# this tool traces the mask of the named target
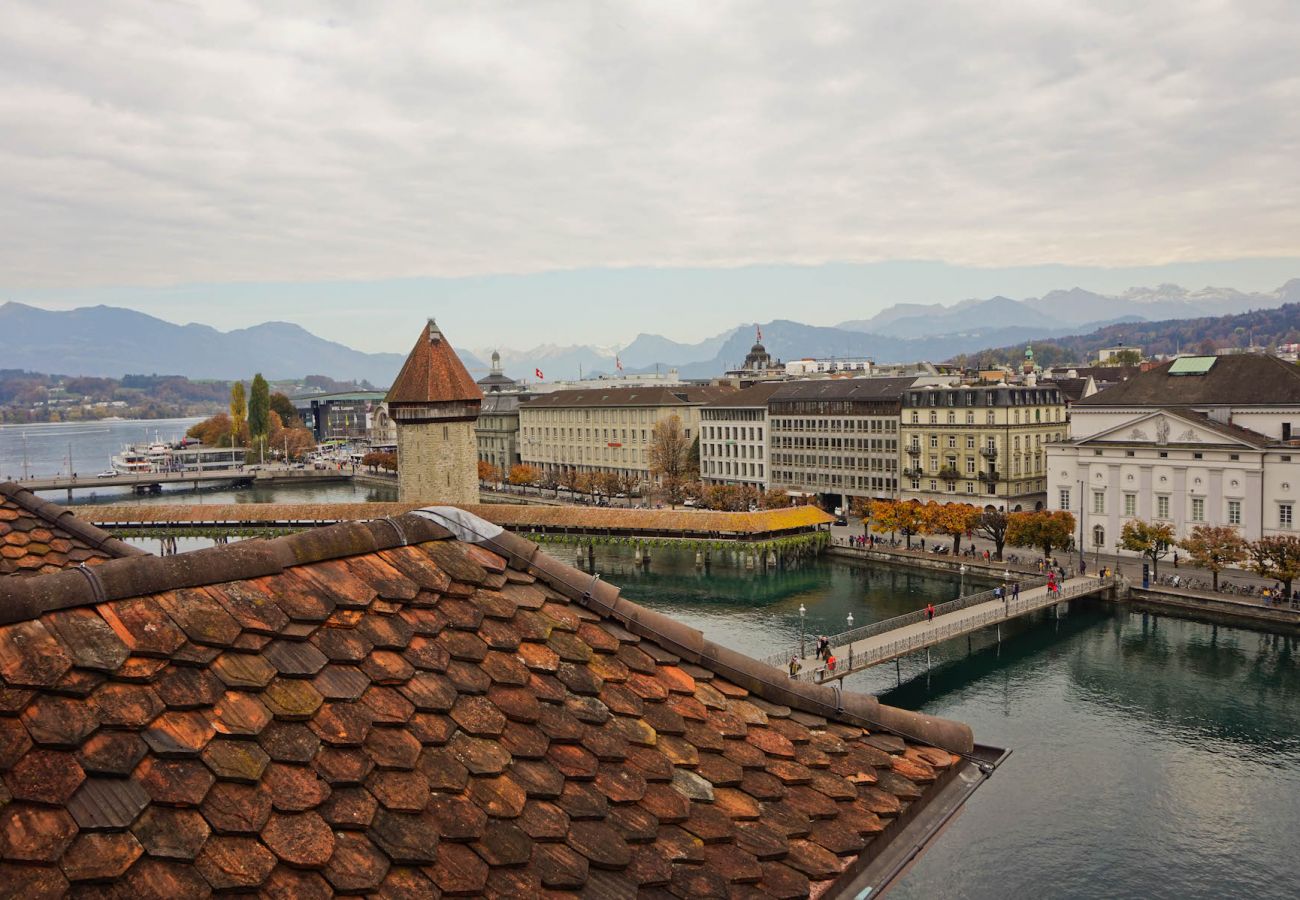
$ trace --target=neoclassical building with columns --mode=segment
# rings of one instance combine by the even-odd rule
[[[1264,535],[1297,533],[1296,500],[1300,487],[1300,368],[1270,355],[1242,355],[1178,358],[1073,404],[1069,439],[1048,445],[1048,508],[1069,510],[1080,516],[1085,550],[1114,552],[1123,524],[1134,518],[1170,524],[1180,540],[1198,525],[1230,525],[1249,541]]]

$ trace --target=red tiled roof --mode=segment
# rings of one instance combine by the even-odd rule
[[[81,564],[93,565],[108,559],[142,553],[98,528],[79,520],[70,512],[39,497],[15,483],[4,482],[0,484],[0,576],[42,574]]]
[[[174,556],[113,560],[91,570],[0,581],[0,772],[10,801],[0,809],[0,882],[14,895],[55,896],[102,881],[116,897],[199,897],[214,891],[256,892],[273,897],[475,895],[531,897],[567,890],[594,896],[819,896],[839,892],[903,846],[929,839],[926,809],[947,809],[982,776],[962,754],[973,747],[967,727],[882,706],[872,697],[787,681],[775,670],[704,640],[698,632],[621,598],[618,589],[558,562],[512,534],[469,545],[425,517],[406,515]]]
[[[388,404],[446,402],[469,402],[482,400],[482,392],[435,323],[430,318],[386,397]]]

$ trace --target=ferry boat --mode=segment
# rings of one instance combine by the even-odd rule
[[[223,471],[240,469],[245,463],[246,448],[228,448],[210,447],[182,442],[178,444],[155,443],[145,447],[130,444],[110,459],[111,468],[118,474],[129,475]]]

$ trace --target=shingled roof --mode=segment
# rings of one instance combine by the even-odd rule
[[[1258,354],[1235,354],[1215,357],[1205,374],[1179,375],[1170,371],[1179,360],[1175,359],[1133,376],[1122,382],[1076,402],[1077,407],[1155,406],[1260,406],[1300,404],[1300,367],[1270,355]]]
[[[387,394],[386,400],[390,405],[406,403],[421,404],[448,402],[467,402],[482,401],[483,394],[434,321],[430,318]]]
[[[885,886],[984,777],[997,752],[975,747],[964,725],[881,706],[873,697],[788,681],[776,670],[705,640],[698,632],[622,598],[618,589],[540,553],[537,546],[456,509],[347,523],[267,541],[249,541],[178,556],[117,559],[91,569],[0,581],[0,768],[7,802],[0,810],[0,880],[14,896],[57,896],[102,882],[113,897],[200,897],[219,890],[278,897],[475,895],[531,897],[569,891],[604,897],[822,896]]]
[[[80,520],[64,508],[44,500],[14,482],[0,482],[0,576],[29,575],[51,572],[82,564],[93,565],[108,559],[143,553],[100,529]]]

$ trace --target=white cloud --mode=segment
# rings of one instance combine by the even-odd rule
[[[1072,2],[483,4],[15,3],[7,4],[0,48],[0,288],[448,276],[626,265],[695,266],[923,258],[986,266],[1056,263],[1106,265],[1294,254],[1300,246],[1300,117],[1300,22],[1288,2]]]

